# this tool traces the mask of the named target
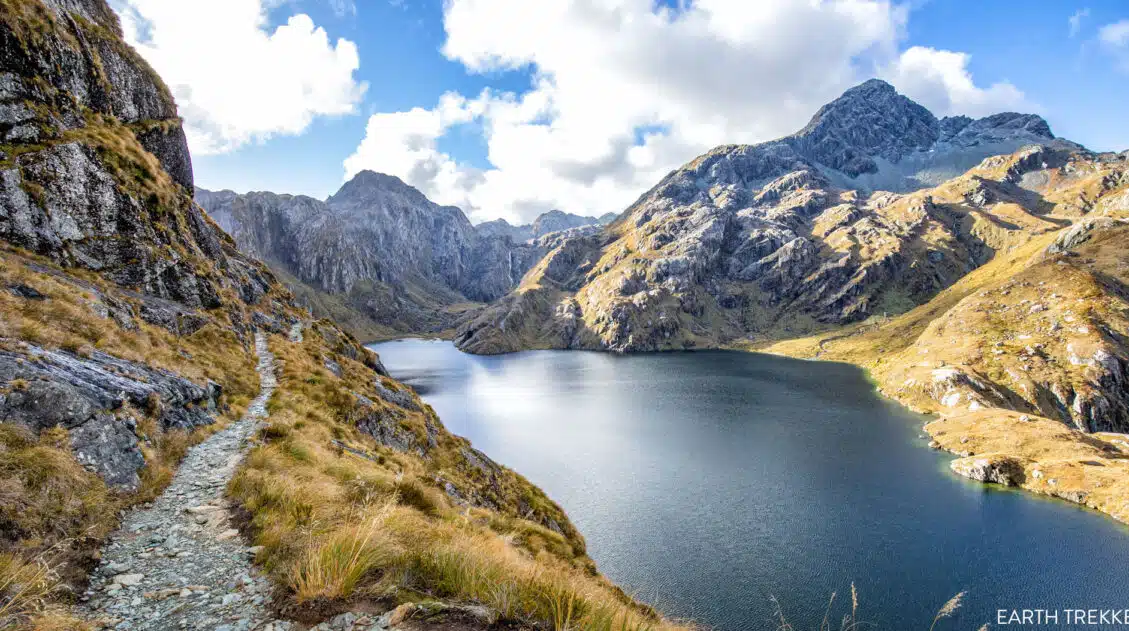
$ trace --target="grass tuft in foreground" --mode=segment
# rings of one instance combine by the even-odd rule
[[[851,600],[849,612],[843,614],[838,625],[838,631],[851,631],[874,626],[864,621],[859,619],[859,597],[856,585],[851,583]],[[944,603],[934,616],[928,631],[933,631],[941,620],[952,617],[960,608],[967,591],[961,591]],[[817,631],[834,631],[835,625],[832,615],[838,593],[833,592],[828,600],[822,620]],[[796,627],[787,620],[780,602],[774,595],[769,597],[775,608],[774,616],[778,622],[776,631],[797,631]],[[978,631],[987,631],[989,624],[983,624]]]

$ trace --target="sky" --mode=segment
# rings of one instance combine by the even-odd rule
[[[1056,134],[1100,151],[1129,149],[1124,103],[1129,102],[1129,2],[1096,0],[1012,3],[969,0],[322,0],[111,0],[128,39],[170,85],[185,123],[198,186],[211,189],[264,190],[325,198],[362,169],[397,175],[439,203],[460,206],[475,223],[500,217],[521,224],[552,208],[593,216],[622,210],[671,170],[719,144],[761,142],[800,129],[820,106],[863,80],[879,76],[939,116],[1017,111],[1042,114]]]

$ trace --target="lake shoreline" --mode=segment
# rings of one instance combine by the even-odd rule
[[[689,514],[729,522],[709,498],[692,493],[683,498],[634,492],[625,506],[617,504],[618,485],[691,484],[699,467],[712,467],[717,457],[701,455],[701,441],[743,453],[736,461],[745,473],[708,475],[708,486],[737,484],[738,488],[785,484],[788,496],[809,498],[787,510],[816,511],[799,523],[828,523],[849,532],[867,532],[865,540],[891,528],[894,532],[869,545],[839,541],[846,533],[824,532],[801,548],[837,558],[809,570],[842,577],[834,583],[789,583],[794,567],[763,589],[787,596],[789,604],[825,602],[827,594],[865,576],[859,587],[872,599],[899,589],[884,582],[906,570],[901,566],[882,568],[868,553],[864,564],[850,552],[894,545],[931,558],[926,570],[935,584],[929,598],[944,600],[953,587],[972,585],[984,605],[1005,601],[991,594],[1033,589],[1040,576],[1062,576],[1081,570],[1065,559],[1057,563],[1067,570],[1037,570],[1038,561],[1022,572],[996,578],[989,587],[978,573],[966,573],[989,559],[1005,568],[1030,554],[1010,542],[1053,538],[1081,527],[1097,530],[1081,539],[1105,541],[1105,548],[1125,547],[1122,526],[1088,510],[1068,510],[1054,502],[1031,502],[1035,495],[993,492],[963,476],[945,475],[946,458],[927,446],[921,430],[937,423],[884,392],[874,372],[850,362],[801,358],[741,349],[700,349],[655,353],[540,353],[533,350],[489,357],[463,353],[445,340],[429,343],[405,339],[402,353],[385,344],[378,347],[393,374],[403,374],[412,387],[420,386],[445,423],[492,457],[527,475],[561,503],[586,537],[600,570],[617,583],[630,586],[671,615],[699,620],[723,630],[750,626],[717,624],[737,614],[710,612],[711,604],[662,592],[688,575],[736,574],[728,581],[746,585],[740,573],[769,574],[781,552],[776,545],[737,567],[696,546],[700,533],[681,529],[680,520],[691,518],[677,508],[694,506]],[[794,537],[776,524],[795,524],[796,519],[771,517],[782,505],[751,489],[722,502],[725,511],[734,510],[743,535],[739,550],[762,545],[747,537],[766,528],[771,540]],[[615,460],[653,459],[660,470],[647,465],[630,475],[599,475],[589,480],[554,469],[592,461],[592,449],[608,443],[633,447]],[[547,438],[576,423],[582,436],[597,418],[605,424],[634,426],[639,438],[602,441],[592,437],[572,448],[568,439]],[[744,397],[743,410],[767,418],[726,421],[709,410],[733,396]],[[936,602],[915,608],[905,603],[870,603],[888,617],[882,628],[909,628],[899,619],[901,607],[924,615]],[[815,409],[779,416],[780,407],[759,399],[781,388],[794,390],[797,404]],[[697,552],[682,561],[703,566],[664,570],[669,545],[690,545]],[[981,531],[993,533],[981,544],[988,549],[965,561],[964,535],[946,534]],[[838,471],[826,480],[856,499],[804,488],[824,469]],[[590,407],[592,389],[614,391],[636,404]],[[717,423],[770,423],[756,431],[772,431],[771,436],[752,441],[740,424],[718,432]],[[707,405],[667,403],[671,389],[691,391]],[[666,447],[667,435],[680,436],[678,426],[662,419],[673,412],[684,415],[685,437]],[[849,422],[833,418],[858,404],[871,411]],[[791,453],[803,459],[778,471],[771,459]],[[730,545],[727,534],[701,539],[707,549]],[[640,535],[630,524],[662,522],[665,527]],[[606,495],[615,521],[600,516],[609,509],[593,507]],[[641,381],[636,369],[650,365],[659,373]],[[641,497],[653,497],[645,508],[627,509]],[[444,355],[440,366],[416,354]],[[528,453],[528,440],[551,443]],[[894,499],[899,509],[883,509],[884,498]],[[1084,573],[1098,578],[1108,570],[1091,568]],[[661,553],[652,551],[651,539],[662,540]],[[1031,517],[996,517],[999,510]],[[955,514],[964,525],[943,526]],[[798,558],[789,552],[783,561],[788,568]],[[846,523],[862,519],[868,525],[854,529]],[[846,390],[833,384],[844,377],[851,385]],[[696,365],[707,367],[706,374],[686,369]],[[817,410],[830,404],[831,419]],[[815,382],[795,384],[796,374]],[[1058,547],[1049,543],[1035,546],[1040,551]],[[700,587],[694,584],[676,591],[692,592]],[[1075,553],[1071,558],[1090,559],[1089,553]],[[686,599],[699,604],[668,606]],[[546,410],[557,410],[558,417],[542,416]],[[601,490],[597,493],[582,492],[573,487]],[[769,513],[755,507],[768,501]],[[974,629],[985,620],[966,621]],[[903,491],[882,490],[892,484]],[[792,418],[811,419],[797,425]]]
[[[1121,524],[1129,524],[1129,454],[1129,434],[1082,434],[1058,421],[1006,409],[994,408],[968,414],[946,415],[934,409],[922,409],[909,398],[890,393],[871,366],[842,359],[810,356],[770,349],[780,342],[769,342],[767,347],[728,346],[713,348],[676,349],[636,352],[626,352],[595,349],[526,349],[488,356],[494,357],[539,350],[594,353],[621,356],[670,355],[719,351],[730,351],[767,355],[803,361],[849,365],[860,369],[878,395],[914,413],[931,417],[919,427],[929,435],[931,448],[956,456],[949,464],[953,474],[982,483],[1018,488],[1037,495],[1053,498],[1099,512]],[[1064,466],[1060,461],[1066,454],[1077,462],[1100,462],[1118,474],[1094,476],[1077,469],[1092,466],[1081,464]],[[1034,434],[1042,448],[1036,452],[1024,447],[1024,441],[1009,440],[1009,435],[1017,431],[1028,437]],[[390,343],[409,340],[449,342],[447,338],[431,336],[406,336],[373,343]],[[1086,435],[1105,442],[1105,447],[1086,448]],[[1047,449],[1047,444],[1061,443],[1060,449]],[[969,419],[985,420],[978,428]],[[1118,487],[1127,488],[1124,493],[1115,492]],[[1001,473],[1001,467],[1012,473]]]

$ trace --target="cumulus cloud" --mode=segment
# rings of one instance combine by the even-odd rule
[[[345,165],[347,177],[366,167],[399,175],[438,201],[462,206],[476,221],[499,217],[523,222],[551,208],[592,215],[621,210],[673,168],[718,144],[764,141],[796,131],[822,105],[861,80],[877,74],[887,76],[942,113],[983,111],[1022,104],[1022,94],[1008,83],[978,89],[967,70],[967,55],[922,48],[899,52],[907,18],[905,7],[883,0],[697,0],[672,8],[656,8],[653,0],[447,0],[444,4],[445,56],[480,74],[526,68],[534,77],[532,88],[521,94],[484,93],[470,99],[449,94],[432,110],[375,114],[370,121],[367,136]],[[490,168],[477,170],[438,150],[440,138],[454,126],[470,121],[482,127]]]
[[[469,102],[461,96],[452,93],[443,96],[435,109],[415,108],[406,112],[380,113],[371,116],[367,124],[365,139],[353,155],[344,163],[350,177],[365,169],[396,175],[416,186],[430,198],[439,203],[471,208],[473,203],[467,194],[481,183],[481,173],[473,168],[458,165],[451,157],[438,149],[438,140],[452,126],[470,121],[480,114],[484,100]]]
[[[192,151],[203,154],[223,153],[279,135],[302,134],[316,117],[354,114],[367,87],[353,77],[360,64],[357,48],[351,41],[340,39],[335,42],[305,14],[298,14],[271,31],[264,0],[194,0],[190,2],[170,2],[166,0],[117,0],[113,3],[121,18],[127,40],[152,64],[167,82],[178,102]]]
[[[883,76],[897,87],[902,93],[925,106],[938,116],[962,114],[977,117],[1005,111],[1032,109],[1022,92],[1009,82],[997,82],[985,88],[976,86],[968,69],[969,54],[918,46],[914,46],[903,52],[895,62],[883,72]]]

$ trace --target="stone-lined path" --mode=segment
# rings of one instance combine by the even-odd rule
[[[165,492],[155,501],[130,511],[103,551],[102,565],[93,573],[84,605],[87,615],[104,628],[128,630],[161,629],[203,629],[225,631],[272,630],[279,631],[291,628],[288,623],[271,620],[269,613],[270,583],[259,575],[251,562],[256,550],[248,547],[230,522],[229,503],[223,498],[226,486],[249,446],[249,441],[267,415],[267,403],[276,386],[275,361],[268,348],[266,334],[258,332],[255,341],[261,390],[244,417],[190,450]]]

